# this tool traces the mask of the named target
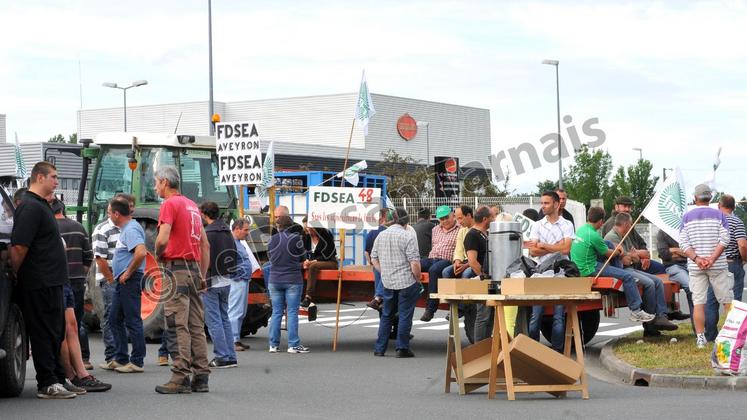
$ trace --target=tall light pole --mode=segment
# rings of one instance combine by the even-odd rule
[[[209,135],[212,136],[214,135],[214,127],[213,118],[214,112],[213,89],[213,74],[212,51],[212,21],[211,4],[211,0],[208,0],[208,30],[209,52]]]
[[[431,124],[427,121],[417,121],[416,126],[421,127],[425,126],[426,128],[426,169],[428,169],[430,164],[429,147],[429,124]]]
[[[127,132],[127,109],[126,96],[127,90],[136,87],[143,86],[148,84],[147,80],[138,80],[133,82],[130,86],[125,87],[119,86],[116,83],[108,82],[103,83],[102,86],[110,88],[119,89],[123,91],[124,103],[123,110],[124,108],[124,131]]]
[[[557,114],[557,131],[559,172],[559,176],[558,185],[559,189],[563,189],[563,180],[562,157],[562,141],[560,129],[560,118],[559,95],[559,73],[558,69],[559,65],[559,60],[554,60],[546,59],[542,61],[542,65],[543,64],[555,66],[556,72],[556,92]]]
[[[639,153],[639,160],[643,160],[642,155],[642,148],[632,148],[632,150],[640,152]]]

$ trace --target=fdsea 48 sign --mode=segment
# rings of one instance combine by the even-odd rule
[[[311,227],[324,227],[330,229],[378,229],[378,216],[381,199],[381,190],[377,188],[327,187],[310,187],[308,193],[309,207],[308,222]]]
[[[262,179],[262,168],[261,141],[255,124],[251,122],[227,122],[215,124],[216,139],[216,150],[218,158],[220,185],[255,185],[260,183]]]

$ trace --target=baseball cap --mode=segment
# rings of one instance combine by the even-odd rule
[[[620,196],[616,198],[615,203],[615,204],[622,205],[630,205],[630,206],[634,205],[633,201],[632,200],[629,196]]]
[[[708,197],[712,196],[712,192],[710,187],[708,185],[704,184],[700,184],[695,187],[694,191],[694,195],[697,197],[703,197],[708,196]]]
[[[452,211],[450,207],[446,205],[441,205],[443,206],[439,206],[436,210],[436,219],[440,219],[449,215]]]

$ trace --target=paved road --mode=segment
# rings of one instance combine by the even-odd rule
[[[339,347],[336,353],[331,352],[332,329],[328,327],[333,318],[332,305],[321,305],[320,322],[301,324],[301,334],[304,344],[313,348],[310,354],[267,353],[267,329],[244,340],[252,345],[251,351],[239,353],[239,368],[218,370],[211,374],[210,394],[163,396],[154,393],[153,387],[169,378],[168,368],[155,366],[157,344],[149,344],[145,373],[125,375],[96,369],[92,373],[115,386],[109,393],[87,395],[68,401],[42,401],[35,398],[33,369],[30,363],[26,389],[20,398],[0,400],[0,419],[62,419],[99,418],[103,419],[192,418],[209,415],[216,419],[232,416],[281,419],[302,418],[324,418],[367,419],[383,416],[397,418],[549,418],[643,418],[663,414],[675,418],[701,418],[719,413],[719,417],[742,418],[745,406],[743,394],[739,393],[631,387],[620,383],[611,377],[592,360],[589,367],[591,399],[584,402],[576,393],[560,401],[546,394],[520,395],[516,402],[507,402],[500,393],[497,400],[488,401],[484,390],[460,397],[452,384],[452,394],[443,394],[443,370],[446,329],[443,319],[415,326],[412,347],[417,357],[413,359],[375,358],[371,352],[376,329],[374,313],[361,307],[345,307],[344,322],[360,321],[341,330]],[[606,325],[600,330],[615,333],[631,325],[622,318],[614,320],[602,319]],[[100,336],[94,333],[91,343],[96,363],[103,351]],[[588,351],[594,355],[604,337],[594,339]]]

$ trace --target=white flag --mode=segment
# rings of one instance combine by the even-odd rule
[[[642,214],[652,223],[671,236],[674,240],[679,241],[679,234],[681,226],[682,218],[686,210],[686,195],[685,186],[680,168],[675,168],[674,174],[665,181],[660,183],[654,195],[647,205]]]
[[[15,155],[15,163],[16,177],[23,183],[27,180],[28,175],[23,156],[21,150],[18,138],[17,133],[15,133],[15,149],[14,147]]]
[[[262,182],[255,187],[255,194],[260,204],[260,208],[263,208],[268,205],[268,191],[270,187],[274,186],[274,141],[272,141],[268,147],[264,161],[262,171]]]
[[[364,132],[364,136],[368,136],[368,123],[371,117],[376,113],[367,84],[364,69],[355,111],[355,118],[361,122]]]
[[[357,186],[359,182],[359,173],[367,168],[367,161],[363,160],[351,166],[343,171],[336,174],[336,178],[344,178],[344,180],[354,186]]]

